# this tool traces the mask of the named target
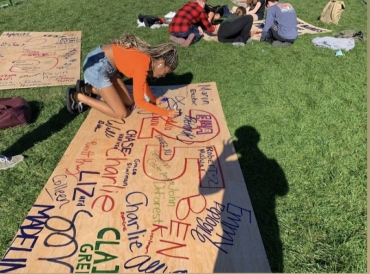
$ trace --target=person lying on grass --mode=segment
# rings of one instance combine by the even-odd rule
[[[226,18],[220,25],[217,33],[218,41],[225,43],[240,43],[245,44],[251,41],[251,30],[253,23],[253,17],[250,15],[246,15],[246,10],[243,6],[239,6],[234,13]]]
[[[222,17],[226,18],[232,14],[232,12],[228,5],[217,6],[213,7],[207,4],[206,4],[204,9],[208,15],[208,21],[213,24],[215,21],[216,23],[218,19],[219,21]]]
[[[163,97],[156,98],[153,94],[147,82],[147,76],[158,78],[174,71],[178,65],[178,54],[176,48],[172,43],[168,43],[152,46],[131,34],[125,34],[110,44],[99,46],[88,54],[83,64],[84,81],[78,80],[75,88],[68,88],[66,91],[66,103],[68,111],[72,113],[79,113],[83,111],[89,106],[111,117],[121,119],[126,118],[131,112],[130,108],[134,103],[138,107],[149,112],[160,115],[173,118],[179,115],[179,110],[171,109],[165,109],[158,107]],[[124,75],[133,79],[133,99],[127,88],[120,77],[119,72]],[[103,100],[95,99],[98,94]]]

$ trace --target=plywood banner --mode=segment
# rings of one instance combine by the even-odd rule
[[[67,32],[4,32],[0,37],[0,90],[7,89],[25,88],[49,86],[68,85],[75,84],[80,75],[81,35],[81,31],[71,31]]]
[[[152,87],[157,96],[166,94],[168,100],[163,103],[162,108],[177,107],[183,113],[175,119],[167,119],[136,108],[127,119],[113,119],[95,110],[91,110],[25,219],[0,264],[0,272],[61,273],[174,273],[247,272],[271,272],[252,206],[223,113],[216,85],[214,82],[182,86]]]
[[[307,34],[317,34],[330,32],[333,30],[330,30],[322,28],[317,27],[302,20],[298,18],[297,19],[297,25],[298,35]],[[257,20],[259,21],[254,21],[253,24],[251,31],[251,36],[253,40],[260,41],[261,36],[265,21],[266,20]],[[204,39],[207,41],[218,41],[217,35],[216,35],[204,32]]]
[[[309,34],[317,34],[330,32],[333,30],[330,30],[322,28],[317,27],[304,21],[299,18],[297,18],[297,25],[298,35]],[[262,31],[264,26],[265,20],[260,20],[258,21],[254,21],[252,29],[252,34],[253,34],[252,38],[259,41],[260,40]]]

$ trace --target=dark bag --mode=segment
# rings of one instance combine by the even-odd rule
[[[140,22],[144,22],[144,23],[146,27],[150,27],[155,24],[162,24],[164,23],[164,19],[151,15],[145,15],[139,14],[138,19]]]
[[[0,98],[0,129],[4,129],[24,124],[30,123],[32,116],[32,111],[30,106],[28,102],[21,97],[13,97],[11,98]]]

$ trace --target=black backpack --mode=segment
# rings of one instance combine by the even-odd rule
[[[146,27],[150,27],[154,24],[162,24],[163,22],[160,18],[152,15],[145,15],[139,14],[138,19],[140,22],[144,22],[144,23]]]

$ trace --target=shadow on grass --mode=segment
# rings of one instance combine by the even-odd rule
[[[148,84],[151,86],[155,86],[176,85],[186,85],[191,84],[193,78],[193,74],[189,72],[186,72],[186,73],[179,75],[171,73],[162,78],[148,78]],[[127,79],[123,81],[125,82],[124,83],[128,85],[132,85],[133,83],[132,79]]]
[[[284,172],[279,165],[276,160],[267,158],[264,154],[258,147],[258,143],[260,140],[260,135],[255,128],[248,126],[243,126],[234,131],[238,140],[233,142],[236,152],[240,154],[239,162],[242,170],[259,228],[272,272],[284,272],[284,264],[282,248],[282,243],[280,237],[280,231],[278,221],[276,214],[276,200],[277,196],[284,196],[288,193],[289,187]]]
[[[191,84],[191,83],[193,79],[193,74],[189,72],[185,73],[180,75],[171,73],[166,76],[167,77],[155,79],[151,79],[148,81],[150,85],[186,85]]]
[[[1,153],[1,154],[9,156],[15,155],[22,154],[26,151],[34,146],[34,144],[45,140],[49,137],[62,129],[69,123],[77,117],[77,115],[74,115],[68,112],[67,108],[63,107],[60,111],[49,119],[46,123],[42,124],[33,130],[25,134],[20,138],[11,146]],[[29,103],[32,109],[32,123],[36,121],[43,107],[43,103],[35,101],[30,101]]]
[[[34,123],[38,118],[40,114],[42,109],[44,108],[44,103],[42,102],[34,101],[30,101],[28,102],[32,110],[32,116],[31,123]]]

